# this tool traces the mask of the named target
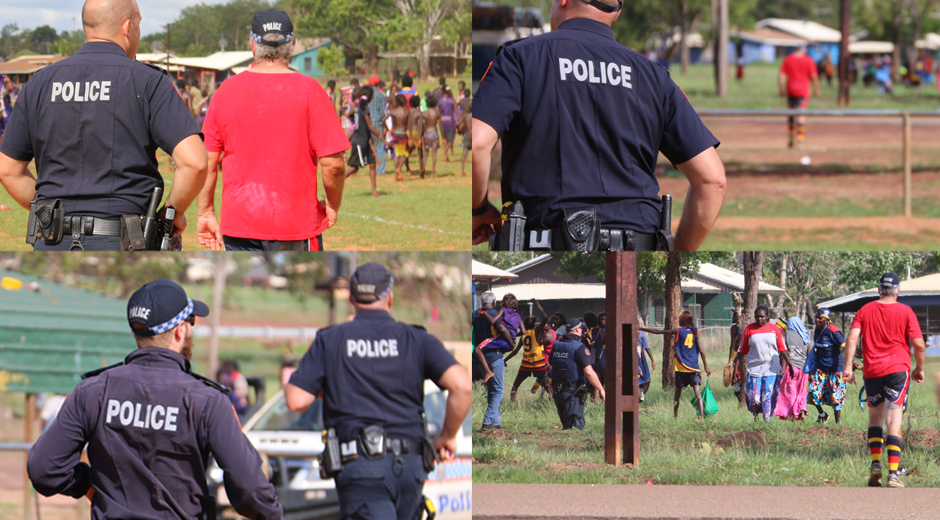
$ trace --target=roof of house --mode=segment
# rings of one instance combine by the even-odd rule
[[[795,47],[807,44],[806,40],[795,37],[791,34],[776,30],[769,27],[758,27],[752,30],[746,30],[736,29],[731,31],[731,36],[741,38],[742,40],[749,41],[760,44],[788,47]]]
[[[244,66],[249,62],[253,61],[254,57],[252,51],[228,51],[224,52],[217,52],[205,57],[173,58],[169,60],[170,64],[179,65],[195,68],[222,71],[232,69],[239,66]]]
[[[745,282],[744,275],[718,266],[710,263],[702,263],[697,271],[693,275],[701,281],[707,284],[715,284],[720,288],[736,292],[744,291],[745,287]],[[763,294],[780,295],[785,293],[784,289],[762,281],[758,285],[758,292]]]
[[[473,279],[487,279],[491,280],[496,279],[508,279],[517,278],[518,275],[474,260],[472,260],[471,270]]]
[[[939,273],[908,280],[901,281],[899,291],[899,298],[905,297],[933,297],[940,296],[940,273]],[[816,304],[820,307],[836,308],[843,307],[840,311],[850,312],[859,308],[863,304],[878,298],[877,288],[872,288]]]
[[[790,34],[796,37],[812,43],[825,42],[840,42],[842,37],[841,32],[813,21],[807,20],[783,19],[770,18],[759,21],[755,24],[757,28],[768,27]]]
[[[849,52],[853,54],[885,54],[892,53],[894,49],[894,45],[892,42],[880,41],[855,41],[849,43]]]
[[[527,268],[532,267],[541,263],[547,261],[551,259],[551,254],[543,254],[532,259],[507,269],[511,273],[517,273]]]
[[[0,74],[30,74],[36,72],[45,66],[65,59],[67,57],[60,55],[25,55],[0,63]]]

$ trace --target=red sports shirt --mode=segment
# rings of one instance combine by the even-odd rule
[[[867,304],[860,309],[854,318],[851,328],[860,328],[861,332],[864,367],[863,376],[867,378],[875,378],[898,372],[905,372],[910,370],[911,353],[909,339],[922,338],[922,333],[916,315],[910,307],[901,303],[883,304],[876,301]]]
[[[229,236],[265,240],[307,240],[320,234],[329,226],[324,212],[318,210],[317,167],[319,158],[348,150],[350,146],[328,95],[316,80],[297,73],[285,74],[264,74],[247,71],[227,79],[213,96],[204,125],[205,145],[208,152],[223,152],[221,226],[222,234]]]
[[[812,58],[807,55],[798,56],[794,53],[787,56],[784,60],[781,67],[780,72],[786,76],[787,80],[787,97],[801,98],[808,97],[810,93],[810,77],[817,77],[817,70],[816,65]]]

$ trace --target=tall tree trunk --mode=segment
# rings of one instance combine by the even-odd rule
[[[716,88],[716,94],[721,98],[720,89],[720,79],[719,55],[720,39],[719,35],[720,29],[720,0],[711,0],[711,33],[713,52],[713,71]]]
[[[781,257],[781,264],[779,278],[780,276],[780,281],[779,286],[785,291],[787,287],[787,265],[788,255],[784,252]],[[784,306],[786,296],[787,295],[783,294],[778,297],[776,307],[782,309]]]
[[[743,333],[744,329],[749,322],[748,318],[745,317],[744,312],[743,298],[741,293],[732,293],[737,320],[736,324],[738,327],[738,335],[735,341],[739,346],[740,342],[740,338]],[[738,394],[739,408],[743,408],[745,405],[745,393],[743,390],[744,383],[746,380],[746,364],[743,359],[739,364],[742,380],[741,384],[742,390]]]
[[[840,52],[838,72],[839,74],[839,88],[838,103],[840,107],[848,107],[850,104],[850,91],[851,85],[849,68],[851,57],[848,50],[850,35],[850,27],[851,9],[850,0],[840,0],[841,16],[840,26],[841,34]]]
[[[745,284],[743,316],[747,323],[752,323],[754,313],[758,305],[758,285],[761,277],[763,258],[763,252],[748,251],[743,253],[744,257],[744,270]]]
[[[900,61],[900,50],[901,46],[900,37],[900,31],[904,0],[894,0],[892,7],[892,17],[891,21],[892,41],[894,45],[894,49],[892,54],[891,75],[892,82],[896,84],[900,81],[899,71]]]
[[[727,96],[728,72],[729,58],[728,54],[729,40],[729,11],[728,4],[729,0],[719,0],[719,22],[718,51],[715,58],[718,62],[718,80],[717,87],[718,97],[723,98]]]
[[[681,67],[681,71],[683,75],[687,74],[690,62],[690,53],[687,42],[687,38],[690,31],[691,23],[689,19],[689,5],[684,1],[681,9],[680,28],[681,31],[679,44]]]
[[[377,76],[379,74],[379,70],[378,47],[374,45],[369,45],[365,54],[365,58],[364,62],[367,67],[368,74]]]
[[[674,329],[678,328],[681,309],[681,252],[668,252],[666,268],[665,287],[665,318],[664,329]],[[674,387],[675,379],[673,368],[674,347],[675,337],[665,335],[663,341],[663,358],[662,362],[663,382],[663,389]]]

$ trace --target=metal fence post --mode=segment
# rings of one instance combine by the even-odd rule
[[[904,217],[912,217],[912,156],[912,132],[911,113],[908,111],[903,111],[903,163]]]

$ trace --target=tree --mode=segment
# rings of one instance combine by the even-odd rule
[[[299,15],[294,25],[310,36],[329,37],[335,45],[344,46],[350,51],[362,53],[367,73],[378,74],[378,50],[387,43],[390,21],[398,14],[391,0],[290,0]]]
[[[336,78],[349,74],[348,70],[342,66],[345,60],[345,53],[340,45],[329,44],[321,47],[317,55],[317,66],[324,71],[329,78]]]
[[[460,0],[393,0],[405,19],[415,22],[410,26],[419,33],[416,49],[420,77],[428,79],[433,75],[430,69],[430,48],[432,39],[438,34],[439,28],[445,19],[457,11],[461,4],[467,3]]]
[[[762,276],[764,253],[760,252],[747,251],[742,253],[744,261],[743,265],[744,271],[745,282],[744,303],[742,315],[742,321],[746,324],[752,323],[754,313],[758,305],[758,296],[759,282]]]
[[[666,280],[665,295],[665,329],[676,329],[679,324],[679,314],[681,310],[681,272],[682,252],[667,252],[667,258],[665,276]],[[662,383],[664,389],[675,385],[675,375],[673,369],[673,359],[675,355],[674,344],[675,338],[668,335],[663,337],[663,345],[662,370],[663,374]]]
[[[606,280],[606,253],[601,253],[552,252],[552,257],[558,260],[560,265],[557,272],[573,277],[576,280],[581,277],[592,277],[603,284]]]
[[[58,35],[55,29],[47,25],[43,25],[33,30],[31,34],[31,43],[33,47],[39,51],[48,54],[52,49]]]

